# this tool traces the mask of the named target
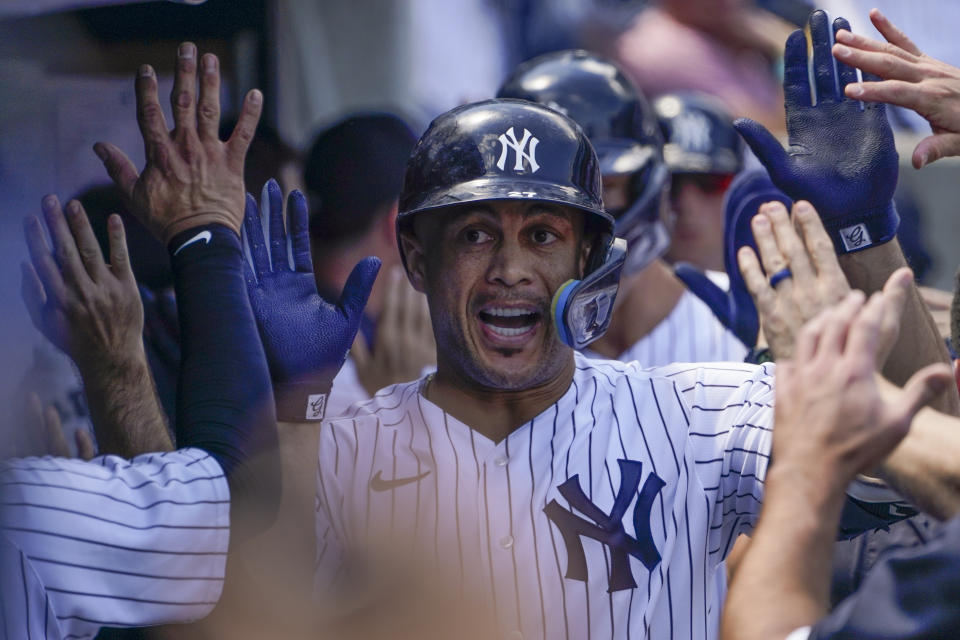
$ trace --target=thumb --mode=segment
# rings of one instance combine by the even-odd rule
[[[696,296],[706,303],[724,326],[731,328],[734,320],[729,298],[727,294],[703,273],[691,264],[681,262],[674,266],[674,273],[688,288]]]
[[[960,134],[954,133],[940,133],[929,136],[918,143],[913,153],[912,160],[913,166],[917,169],[922,168],[928,164],[944,157],[960,155]]]
[[[74,433],[78,453],[77,457],[87,462],[95,456],[95,449],[92,437],[89,431],[84,428],[77,428]]]
[[[953,375],[949,365],[942,363],[936,363],[927,366],[917,372],[908,380],[896,402],[895,412],[904,424],[909,424],[917,413],[935,399],[953,383]]]
[[[344,310],[348,318],[358,315],[364,309],[381,264],[380,258],[369,256],[357,263],[347,280],[338,302],[338,307]]]
[[[734,123],[734,127],[749,146],[766,169],[771,178],[777,183],[783,174],[786,161],[786,154],[780,142],[761,124],[748,118],[738,118]]]

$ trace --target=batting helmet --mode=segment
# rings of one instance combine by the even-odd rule
[[[715,100],[705,95],[687,93],[683,94],[669,94],[658,97],[653,104],[665,139],[664,157],[669,168],[674,173],[736,174],[743,168],[744,144],[733,126],[731,117]]]
[[[554,315],[561,338],[566,344],[579,348],[602,335],[608,326],[625,253],[624,241],[614,242],[612,217],[603,209],[599,167],[596,155],[583,131],[571,120],[558,112],[527,101],[493,99],[458,107],[436,118],[414,148],[408,163],[397,217],[398,237],[408,229],[415,215],[469,203],[503,200],[526,200],[550,202],[584,211],[587,225],[595,237],[584,280],[566,282],[554,296]],[[406,261],[401,242],[401,257]]]
[[[661,206],[669,176],[662,154],[662,140],[656,117],[643,95],[614,63],[586,51],[572,50],[541,55],[519,65],[499,89],[498,97],[525,99],[543,104],[563,113],[578,123],[583,129],[597,153],[603,177],[630,175],[631,204],[619,211],[608,210],[616,220],[616,234],[627,239],[630,253],[627,270],[638,270],[663,253],[669,244],[669,234],[661,218]]]

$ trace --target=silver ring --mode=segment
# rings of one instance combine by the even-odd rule
[[[792,273],[789,267],[784,267],[770,276],[769,281],[771,287],[775,288],[777,284],[784,280],[792,277]]]

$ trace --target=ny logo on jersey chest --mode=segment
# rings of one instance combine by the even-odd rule
[[[628,460],[618,460],[620,471],[620,486],[609,514],[605,513],[586,497],[580,485],[579,475],[574,475],[556,488],[571,505],[571,511],[564,508],[554,499],[544,509],[545,514],[560,529],[568,555],[566,578],[586,582],[588,577],[586,558],[582,540],[583,536],[599,541],[610,549],[611,561],[608,592],[637,587],[628,556],[639,559],[650,572],[660,563],[661,557],[654,543],[650,526],[650,517],[654,499],[666,483],[654,473],[649,474],[638,496],[637,492],[642,474],[642,463]],[[627,535],[622,520],[635,496],[637,496],[633,514],[634,537]],[[573,510],[583,513],[590,520],[576,515]]]

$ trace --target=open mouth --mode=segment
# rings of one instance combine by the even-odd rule
[[[489,306],[479,312],[479,318],[484,327],[493,335],[504,338],[516,338],[532,332],[539,324],[542,316],[541,312],[535,308],[527,306],[523,307],[505,307]]]

